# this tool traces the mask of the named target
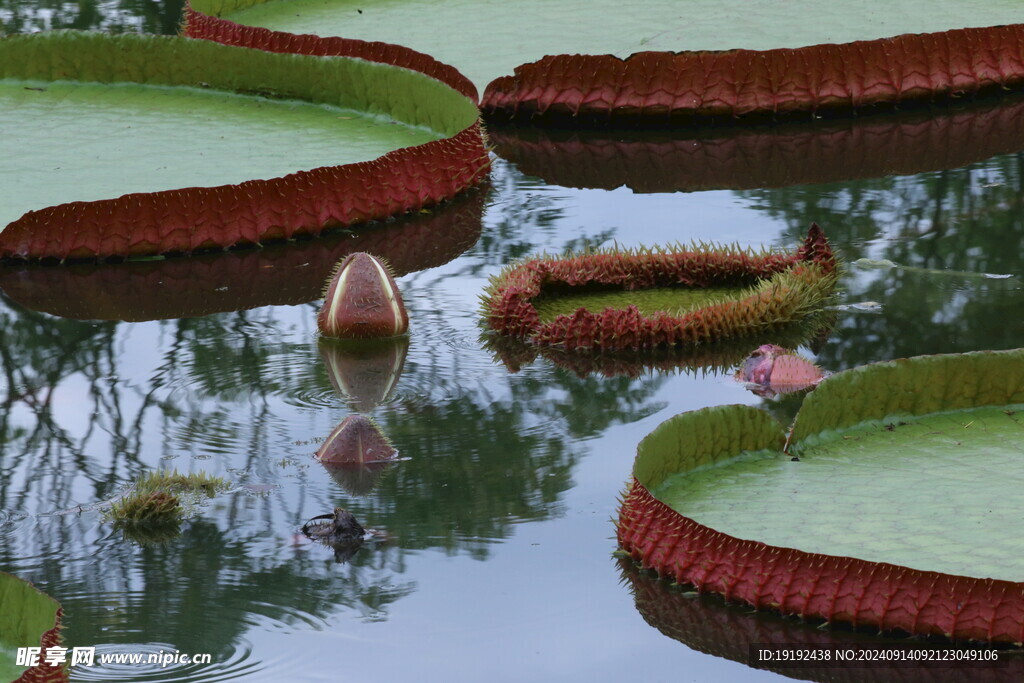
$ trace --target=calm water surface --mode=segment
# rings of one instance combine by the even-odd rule
[[[491,188],[427,216],[282,250],[102,268],[5,270],[0,277],[0,449],[0,569],[27,579],[61,601],[65,611],[65,643],[107,652],[212,652],[211,666],[77,668],[73,679],[113,681],[565,680],[760,681],[782,677],[710,654],[786,629],[793,643],[822,638],[818,629],[688,597],[623,567],[616,561],[613,522],[638,441],[665,418],[682,411],[726,403],[746,403],[791,416],[799,401],[759,399],[731,380],[731,371],[713,364],[610,377],[575,372],[544,358],[506,363],[481,344],[477,298],[488,279],[512,259],[539,251],[699,240],[792,248],[815,219],[845,259],[889,259],[898,267],[847,266],[833,326],[801,350],[832,371],[909,355],[1024,346],[1024,154],[1015,150],[963,166],[897,176],[803,184],[779,189],[720,189],[635,192],[631,189],[570,189],[556,172],[528,176],[526,161],[496,159]],[[381,403],[337,391],[314,328],[319,284],[338,255],[374,241],[416,246],[394,255],[411,320],[411,340],[397,384]],[[141,473],[170,467],[225,476],[233,485],[183,526],[182,536],[162,544],[134,544],[103,519],[102,507]],[[311,458],[320,440],[357,408],[375,418],[406,460],[373,477],[334,477]],[[339,505],[350,509],[365,526],[387,531],[388,541],[366,546],[345,563],[297,533],[304,522]],[[601,182],[636,185],[622,150],[605,165],[624,169]],[[254,273],[283,273],[293,289],[254,286]],[[132,322],[78,320],[107,314],[124,318],[166,317]],[[138,298],[121,305],[113,295],[133,288]],[[677,605],[669,624],[657,606]],[[984,139],[1011,137],[997,126]],[[14,4],[0,0],[6,22]]]

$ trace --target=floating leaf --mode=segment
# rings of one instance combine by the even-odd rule
[[[0,42],[0,116],[12,111],[10,143],[29,146],[0,160],[14,182],[3,185],[1,226],[13,220],[0,234],[0,257],[67,259],[184,252],[280,239],[388,217],[438,203],[481,181],[489,168],[472,101],[441,82],[414,71],[356,58],[323,59],[270,53],[172,37],[58,32],[10,37]],[[31,120],[31,129],[19,134],[16,121]],[[252,180],[292,171],[299,172],[269,180]],[[178,185],[206,185],[172,191]],[[97,154],[107,160],[92,167]],[[76,155],[66,153],[73,141]]]
[[[509,74],[519,65],[556,54],[613,55],[620,57],[643,51],[717,50],[791,48],[822,43],[882,38],[898,34],[1020,22],[1019,6],[1009,0],[996,0],[983,5],[952,2],[906,2],[897,7],[880,0],[833,6],[823,15],[818,4],[808,1],[762,4],[755,8],[741,1],[699,0],[685,4],[664,0],[636,4],[602,0],[512,0],[482,3],[472,0],[362,2],[357,0],[190,0],[193,10],[249,26],[260,26],[284,32],[384,41],[403,45],[432,56],[461,70],[480,88],[497,77]],[[587,92],[597,97],[603,73],[585,67],[574,75],[575,83],[597,86]],[[638,92],[656,100],[658,82],[639,85]],[[726,82],[743,81],[730,76]]]
[[[30,683],[54,683],[66,681],[68,677],[66,665],[51,666],[45,662],[45,649],[59,646],[62,610],[58,602],[34,587],[29,583],[9,574],[0,572],[0,680]],[[18,666],[16,655],[18,648],[43,648],[39,665],[30,667]]]
[[[538,257],[510,266],[492,279],[482,299],[486,324],[499,333],[519,337],[542,346],[555,346],[567,349],[634,350],[686,346],[729,338],[749,336],[799,321],[820,306],[831,294],[835,281],[835,259],[821,229],[813,224],[803,246],[793,254],[757,253],[747,250],[698,245],[668,249],[644,248],[637,251],[599,251],[560,258]]]
[[[729,406],[682,414],[661,425],[639,445],[632,483],[619,517],[619,544],[644,564],[678,580],[738,600],[788,613],[964,639],[1020,643],[1024,637],[1024,544],[1015,528],[1024,499],[1024,423],[1018,410],[1024,406],[1024,350],[912,358],[862,367],[829,377],[803,402],[785,453],[780,446],[784,428],[764,413],[748,406]]]

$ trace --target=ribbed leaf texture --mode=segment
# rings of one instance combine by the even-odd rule
[[[735,538],[678,513],[649,492],[671,475],[727,460],[745,451],[778,450],[783,428],[764,412],[748,406],[724,406],[678,415],[658,427],[639,444],[633,477],[619,513],[618,544],[643,566],[674,580],[761,608],[770,608],[782,613],[956,639],[1020,644],[1024,639],[1024,583],[919,570],[887,563],[803,551]],[[808,398],[797,417],[789,448],[796,450],[821,438],[831,438],[832,447],[839,448],[845,440],[835,430],[902,416],[920,416],[987,405],[1015,405],[1024,401],[1021,379],[1024,349],[915,358],[875,364],[828,377]],[[813,510],[793,509],[793,525],[800,525],[800,514],[813,514]]]
[[[445,83],[474,101],[478,102],[478,92],[472,82],[453,67],[440,62],[430,56],[403,46],[380,42],[374,42],[336,37],[321,37],[309,34],[301,35],[255,27],[243,26],[233,22],[199,12],[186,5],[184,33],[187,37],[210,40],[219,43],[260,49],[272,52],[328,56],[349,56],[402,67],[421,72]]]
[[[1004,351],[981,351],[968,353],[917,357],[872,364],[837,374],[821,385],[801,408],[793,427],[790,447],[797,450],[830,432],[869,421],[994,405],[1024,404],[1024,348]]]
[[[566,187],[613,189],[624,185],[639,193],[770,188],[919,173],[962,167],[975,162],[1024,149],[1024,101],[1016,97],[944,111],[854,118],[808,125],[794,124],[767,127],[691,129],[663,134],[559,129],[495,126],[488,127],[488,139],[500,156],[514,163],[523,173]]]
[[[396,150],[367,162],[319,168],[269,180],[254,180],[240,184],[133,194],[95,202],[73,202],[29,212],[0,231],[0,258],[43,259],[85,259],[195,251],[283,239],[388,218],[437,204],[486,179],[490,163],[473,104],[446,86],[419,73],[372,64],[373,52],[364,59],[321,60],[299,55],[285,55],[162,36],[118,36],[70,32],[12,37],[0,43],[0,77],[195,86],[198,81],[228,92],[268,91],[279,96],[360,108],[404,118],[405,123],[428,126],[450,137]]]
[[[644,567],[680,582],[761,608],[778,610],[783,613],[921,634],[942,635],[956,639],[1016,643],[1024,642],[1024,584],[988,579],[955,576],[844,557],[815,554],[733,538],[682,516],[657,499],[634,477],[621,508],[617,534],[619,545]]]
[[[636,119],[669,123],[702,118],[773,117],[807,113],[846,112],[877,106],[936,101],[965,95],[1020,87],[1024,81],[1024,23],[1006,26],[961,29],[929,34],[908,34],[885,39],[787,49],[636,53],[624,59],[609,55],[556,55],[516,68],[514,75],[495,79],[486,88],[481,105],[484,114],[499,120]]]
[[[802,319],[829,296],[835,283],[835,258],[819,226],[813,224],[803,246],[794,254],[756,254],[738,249],[689,249],[630,252],[601,252],[557,259],[537,257],[506,269],[492,281],[484,298],[484,315],[489,326],[500,333],[523,338],[540,345],[572,349],[633,350],[683,346],[732,337],[750,336],[768,328],[782,326]],[[738,282],[760,281],[744,297],[711,304],[678,316],[662,312],[644,316],[633,304],[624,309],[608,308],[600,312],[580,308],[570,315],[560,315],[544,324],[534,304],[546,285],[577,287],[588,285],[614,286],[629,290],[676,286],[701,287]]]
[[[391,152],[371,161],[334,167],[324,167],[271,180],[256,180],[234,185],[132,194],[109,200],[68,203],[27,213],[0,232],[0,258],[71,259],[190,252],[284,239],[384,219],[436,204],[485,179],[490,165],[477,123],[453,137]]]

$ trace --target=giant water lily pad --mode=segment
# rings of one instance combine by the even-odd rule
[[[609,250],[557,258],[537,257],[509,266],[492,279],[482,299],[485,323],[495,331],[539,345],[568,349],[629,350],[682,347],[729,338],[748,337],[799,321],[819,307],[830,296],[835,283],[835,259],[822,230],[813,224],[802,247],[794,253],[758,252],[732,247],[697,245],[667,249],[645,248],[634,251]]]
[[[0,162],[0,224],[0,256],[65,258],[142,255],[274,240],[395,215],[447,199],[482,178],[488,167],[472,101],[439,81],[408,69],[356,58],[323,59],[279,54],[170,37],[60,33],[10,37],[0,41],[0,120],[6,151]]]
[[[355,38],[401,44],[432,56],[463,71],[480,88],[499,76],[509,74],[519,65],[550,55],[577,54],[626,56],[641,51],[768,49],[879,38],[905,33],[940,31],[968,26],[1006,24],[1021,20],[1019,4],[1008,0],[989,2],[905,2],[897,5],[879,0],[827,7],[813,0],[793,2],[699,0],[682,5],[671,0],[659,0],[641,5],[604,0],[585,2],[558,0],[372,0],[190,0],[194,10],[242,24],[295,33]]]
[[[664,423],[640,443],[631,487],[620,513],[619,543],[645,565],[699,588],[783,612],[957,638],[1020,643],[1024,636],[1024,549],[1016,524],[1024,502],[1024,389],[1024,350],[913,358],[867,366],[828,377],[803,403],[784,451],[784,427],[762,411],[746,406],[726,406],[682,414]]]
[[[16,656],[18,648],[32,647],[41,648],[54,647],[60,644],[59,634],[61,615],[61,609],[59,603],[30,584],[12,575],[0,572],[0,681],[67,681],[67,668],[43,663],[32,667],[18,666]]]

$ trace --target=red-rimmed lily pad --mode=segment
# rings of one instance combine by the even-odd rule
[[[312,34],[397,43],[432,56],[464,72],[479,88],[525,64],[553,55],[566,55],[568,70],[557,68],[528,83],[524,66],[510,83],[493,82],[484,98],[485,108],[499,96],[511,95],[520,108],[549,97],[561,108],[575,96],[590,106],[604,104],[635,111],[628,97],[638,95],[646,114],[660,115],[674,97],[692,102],[706,88],[721,87],[723,100],[734,86],[758,93],[764,88],[751,82],[763,77],[775,90],[790,83],[796,91],[803,85],[800,78],[772,81],[772,60],[752,60],[748,72],[730,71],[737,49],[762,50],[876,39],[907,33],[934,32],[1020,21],[1019,7],[1006,0],[987,3],[985,7],[952,2],[906,2],[898,6],[878,0],[829,7],[827,13],[815,2],[758,3],[700,0],[683,5],[667,0],[636,4],[599,0],[584,3],[577,0],[510,0],[505,2],[394,0],[192,0],[192,7],[199,12],[241,24],[297,34]],[[855,79],[843,83],[840,58],[796,65],[795,73],[818,73],[826,86],[819,99],[844,95],[848,84],[860,99],[869,99],[876,90],[890,94],[902,84],[912,90],[921,82],[934,89],[943,75],[952,75],[955,86],[960,87],[961,63],[942,58],[959,52],[945,49],[946,37],[908,52],[906,60],[880,60],[881,46],[846,60]],[[660,58],[674,59],[676,51],[710,51],[685,53],[683,58],[715,62],[695,70],[699,89],[675,92],[680,84],[627,78],[624,88],[612,95],[627,56],[641,52],[644,70]],[[986,65],[1001,54],[987,48],[982,59]],[[797,96],[809,100],[819,83],[807,83],[808,91]],[[979,47],[992,48],[992,38],[987,34]]]
[[[60,33],[8,37],[0,42],[0,116],[5,116],[5,140],[20,147],[0,161],[11,181],[3,184],[0,242],[0,257],[58,259],[148,255],[265,242],[398,215],[446,200],[486,177],[488,164],[472,101],[445,84],[416,71],[356,58],[320,59],[308,56],[277,54],[173,37]],[[32,128],[19,134],[18,125],[28,120]]]
[[[521,338],[534,344],[568,349],[631,350],[680,347],[737,337],[746,337],[797,322],[817,309],[833,292],[836,262],[823,231],[813,224],[803,245],[793,253],[758,252],[732,247],[698,246],[630,251],[600,251],[558,258],[536,257],[511,265],[492,279],[483,297],[484,323],[500,334]]]
[[[684,584],[783,613],[951,638],[1020,644],[1024,637],[1024,544],[1016,530],[1024,497],[1024,373],[1024,350],[913,358],[870,365],[828,377],[809,395],[797,416],[786,450],[784,427],[766,413],[748,406],[725,406],[681,414],[662,424],[641,442],[618,525],[619,544],[643,565]]]
[[[50,665],[45,660],[46,648],[60,646],[61,610],[59,603],[27,582],[7,573],[0,572],[0,680],[24,683],[56,683],[66,681],[68,677],[67,668],[64,664]],[[17,652],[19,648],[40,648],[38,664],[32,666],[22,666],[17,664]]]
[[[675,125],[713,119],[768,119],[793,118],[929,103],[968,95],[994,93],[1024,87],[1024,23],[926,34],[907,34],[881,39],[759,51],[743,49],[717,51],[641,52],[622,58],[612,55],[554,55],[517,68],[514,75],[498,79],[489,84],[480,103],[485,116],[500,120],[600,123],[638,121]]]
[[[638,193],[769,188],[921,173],[955,168],[1024,149],[1024,97],[1010,97],[966,105],[818,122],[814,125],[788,123],[775,126],[719,126],[656,131],[632,129],[571,130],[530,126],[489,126],[488,137],[498,155],[514,163],[521,172],[564,187],[614,189],[623,185]]]

